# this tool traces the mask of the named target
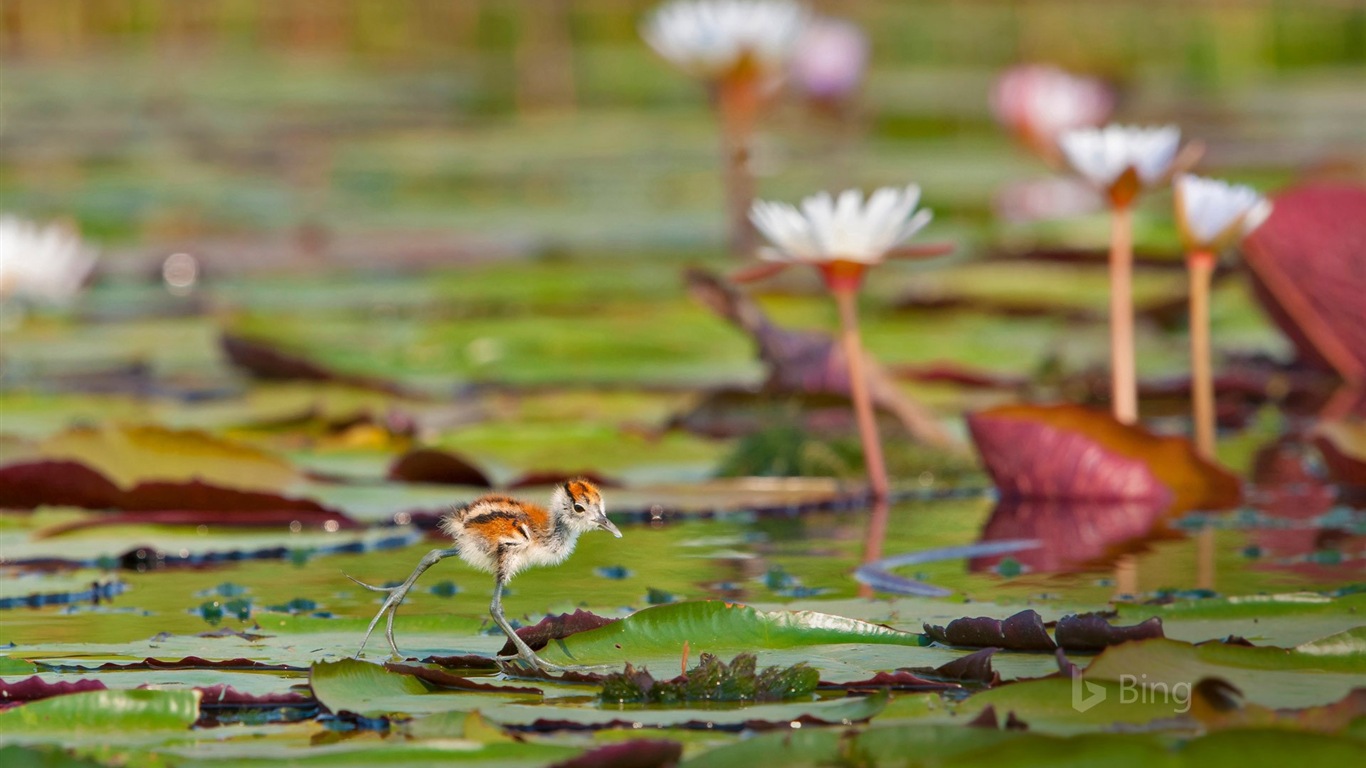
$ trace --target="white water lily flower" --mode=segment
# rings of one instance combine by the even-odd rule
[[[642,26],[641,33],[647,43],[662,56],[692,76],[708,79],[724,77],[745,66],[755,66],[763,75],[779,72],[786,63],[795,44],[804,30],[809,14],[804,6],[791,0],[675,0],[655,10]]]
[[[1078,172],[1099,189],[1107,191],[1116,202],[1127,204],[1139,189],[1120,189],[1133,183],[1123,183],[1131,170],[1138,187],[1150,187],[1162,181],[1171,171],[1180,142],[1180,129],[1173,125],[1149,128],[1113,124],[1102,128],[1084,128],[1067,131],[1058,140],[1065,157]]]
[[[1184,245],[1190,251],[1216,252],[1256,229],[1270,214],[1272,204],[1250,187],[1182,173],[1176,180],[1175,188],[1176,218]]]
[[[0,216],[0,298],[23,297],[55,304],[66,303],[74,297],[95,264],[97,252],[81,240],[79,236],[68,228],[58,224],[39,225],[11,215]]]
[[[923,228],[933,217],[928,209],[915,210],[921,196],[919,186],[912,184],[903,189],[881,188],[872,194],[865,205],[861,191],[845,190],[835,200],[827,191],[805,198],[799,209],[787,203],[756,201],[751,208],[750,219],[776,248],[763,250],[759,255],[766,260],[820,264],[840,261],[873,264],[882,261],[888,251]]]

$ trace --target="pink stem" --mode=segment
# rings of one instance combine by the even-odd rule
[[[839,310],[841,330],[841,343],[847,361],[851,392],[872,494],[875,499],[887,499],[889,487],[881,445],[877,432],[876,422],[864,368],[864,354],[858,327],[856,307],[856,292],[852,287],[833,291]]]
[[[1122,423],[1133,424],[1138,421],[1138,411],[1135,360],[1134,317],[1132,294],[1132,219],[1130,207],[1118,204],[1113,209],[1110,256],[1110,307],[1112,408],[1115,418]]]
[[[1215,264],[1211,253],[1193,253],[1187,258],[1190,278],[1189,318],[1191,345],[1193,416],[1196,449],[1205,460],[1214,461],[1216,452],[1215,423],[1215,404],[1212,372],[1209,309],[1211,278]]]
[[[727,211],[729,247],[734,255],[746,258],[752,256],[756,242],[755,234],[748,215],[755,193],[755,185],[750,166],[751,143],[760,105],[759,81],[756,73],[743,69],[720,80],[717,85],[718,106],[722,128],[722,144],[725,166],[725,195]]]

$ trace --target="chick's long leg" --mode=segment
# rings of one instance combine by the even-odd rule
[[[542,671],[546,672],[565,671],[567,668],[544,661],[520,638],[504,616],[501,604],[501,599],[505,584],[505,578],[496,578],[492,601],[490,607],[491,616],[517,649],[520,656],[526,661]]]
[[[388,593],[388,596],[375,616],[369,624],[356,655],[358,659],[381,618],[387,615],[386,628],[386,636],[394,655],[401,655],[396,644],[393,631],[394,618],[398,606],[421,575],[432,566],[444,559],[458,555],[458,549],[434,549],[424,556],[412,573],[402,584],[394,587],[381,587],[365,583],[348,575],[352,581],[365,588],[372,591]]]

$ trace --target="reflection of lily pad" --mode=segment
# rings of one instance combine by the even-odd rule
[[[1147,500],[1102,503],[1023,499],[1007,499],[999,502],[982,530],[980,542],[1037,540],[1041,546],[1013,552],[1010,557],[1034,571],[1056,573],[1108,565],[1114,556],[1139,548],[1154,535],[1154,527],[1164,510],[1163,505]],[[1006,563],[1003,555],[995,554],[971,559],[969,567],[974,571],[984,571]]]

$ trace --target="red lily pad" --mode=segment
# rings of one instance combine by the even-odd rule
[[[1317,184],[1293,188],[1274,197],[1272,215],[1243,242],[1243,255],[1252,275],[1256,295],[1278,326],[1287,334],[1303,361],[1332,370],[1357,387],[1366,386],[1366,324],[1363,320],[1362,297],[1366,295],[1366,271],[1362,267],[1362,254],[1366,252],[1366,186]]]
[[[266,341],[225,333],[220,338],[220,346],[231,363],[258,379],[273,381],[301,381],[330,382],[383,393],[407,397],[413,395],[398,383],[378,378],[347,374],[336,371],[306,357]]]
[[[1160,619],[1155,617],[1133,626],[1112,626],[1103,617],[1096,614],[1070,615],[1059,620],[1052,637],[1048,635],[1041,617],[1034,610],[1024,610],[1003,620],[985,617],[955,619],[944,627],[924,624],[926,633],[935,642],[960,647],[996,648],[1010,650],[1055,652],[1060,648],[1072,651],[1092,651],[1134,640],[1164,637]]]
[[[1000,675],[992,667],[991,658],[996,652],[996,648],[986,648],[966,655],[931,670],[914,668],[909,671],[948,680],[953,680],[984,685],[989,687],[1000,683]]]
[[[1061,648],[1078,651],[1099,650],[1128,641],[1164,637],[1161,619],[1157,617],[1150,618],[1138,624],[1129,626],[1113,626],[1100,615],[1089,613],[1080,615],[1069,615],[1060,619],[1054,631],[1055,640]]]
[[[399,457],[391,466],[388,472],[388,479],[404,482],[484,487],[491,487],[492,483],[485,473],[466,459],[450,452],[429,448],[423,448],[411,451]]]
[[[1004,723],[1000,722],[994,705],[989,704],[974,718],[966,723],[967,727],[995,730],[1004,730],[1021,731],[1028,730],[1028,724],[1017,717],[1013,710],[1008,712]]]
[[[909,671],[897,670],[892,672],[879,672],[869,679],[842,683],[830,683],[823,681],[819,684],[819,688],[852,691],[863,691],[881,689],[918,692],[931,691],[961,690],[963,686],[957,683],[923,678]]]
[[[578,608],[574,613],[546,617],[534,625],[517,629],[517,634],[533,650],[540,650],[552,641],[563,639],[577,633],[598,628],[615,623],[620,620],[603,617]],[[509,639],[499,652],[499,655],[511,655],[518,651]]]
[[[118,508],[122,490],[101,473],[77,461],[49,460],[13,464],[0,468],[0,487],[4,507],[10,509],[31,509],[43,505],[79,507],[93,509]]]
[[[648,768],[677,765],[681,759],[683,748],[681,744],[673,741],[638,739],[589,750],[574,758],[553,764],[550,768]]]
[[[1039,614],[1032,610],[1025,610],[1003,620],[988,617],[962,618],[953,620],[945,627],[924,624],[925,633],[934,641],[953,646],[982,648],[989,647],[1013,650],[1046,651],[1053,652],[1057,646],[1046,630]]]
[[[34,539],[50,538],[81,530],[102,527],[146,524],[159,525],[234,527],[291,527],[297,524],[304,527],[338,530],[362,528],[362,524],[341,513],[285,510],[235,510],[218,512],[192,509],[188,510],[159,510],[119,513],[74,521],[45,528],[32,534]]]
[[[42,460],[15,464],[0,468],[0,487],[7,508],[30,509],[45,505],[122,510],[123,514],[76,521],[42,531],[39,536],[53,536],[91,527],[144,523],[172,525],[259,526],[289,525],[293,523],[322,526],[334,523],[340,528],[355,528],[361,525],[342,512],[328,508],[312,500],[287,497],[276,493],[228,488],[195,479],[183,482],[146,481],[124,491],[104,475],[80,462],[63,460]]]
[[[146,658],[139,662],[132,662],[123,664],[108,662],[93,668],[79,667],[75,668],[108,671],[147,670],[181,670],[224,669],[241,670],[307,672],[307,667],[298,667],[282,664],[271,664],[245,658],[219,659],[211,660],[196,656],[188,656],[180,659],[168,660]]]
[[[74,693],[97,690],[104,690],[108,687],[101,680],[83,679],[70,682],[47,682],[35,675],[26,679],[10,682],[0,679],[0,709],[27,702]]]
[[[1188,439],[1154,435],[1140,427],[1122,424],[1106,412],[1070,405],[1009,405],[968,415],[968,427],[986,466],[1003,499],[1019,499],[1098,502],[1139,501],[1176,509],[1222,509],[1234,506],[1242,499],[1238,477],[1198,456]]]
[[[272,693],[259,695],[242,692],[226,684],[196,687],[201,693],[200,707],[205,708],[238,709],[267,708],[286,706],[305,706],[317,703],[314,698],[293,692]]]
[[[461,690],[507,693],[519,693],[533,695],[543,695],[543,689],[527,686],[497,686],[473,681],[462,675],[458,675],[442,669],[425,666],[395,663],[385,663],[384,666],[388,671],[418,678],[439,687]]]

